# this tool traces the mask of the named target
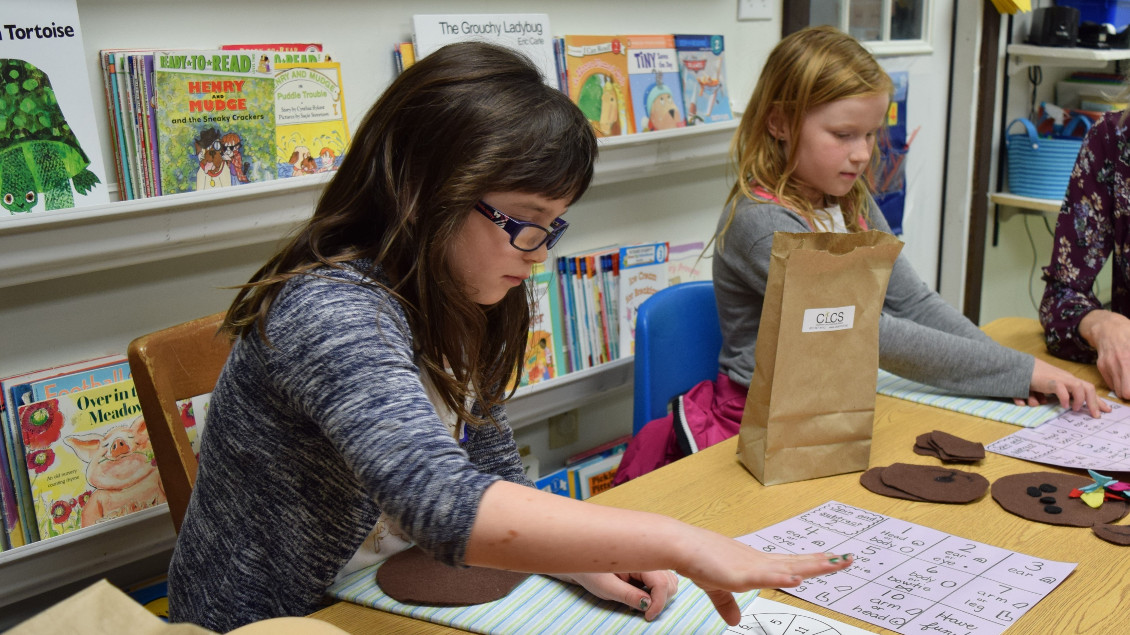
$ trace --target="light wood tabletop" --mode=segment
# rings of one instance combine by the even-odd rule
[[[1006,632],[1015,634],[1122,633],[1130,631],[1130,550],[1100,540],[1087,528],[1053,526],[1022,519],[1000,508],[989,494],[970,504],[952,505],[906,501],[877,495],[859,485],[859,472],[765,488],[737,461],[737,439],[731,439],[589,499],[592,503],[661,513],[735,537],[781,522],[831,499],[936,529],[950,534],[1052,560],[1080,563],[1070,576]],[[938,460],[912,453],[917,435],[937,429],[986,445],[1019,429],[1014,426],[880,395],[877,400],[870,466],[884,466],[896,462],[938,465]],[[313,614],[352,633],[448,633],[460,631],[342,602]],[[1109,392],[1094,366],[1068,362],[1050,357],[1044,347],[1041,327],[1033,319],[1001,318],[984,327],[985,332],[1004,345],[1033,354],[1096,384],[1102,396]],[[986,459],[965,469],[984,475],[990,482],[1012,473],[1064,470],[987,452]],[[765,590],[764,597],[814,611],[870,631],[893,632],[804,601],[777,590]]]

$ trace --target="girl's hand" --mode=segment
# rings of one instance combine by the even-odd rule
[[[648,621],[654,620],[664,608],[668,599],[674,596],[678,587],[678,577],[671,571],[663,570],[629,574],[595,573],[558,574],[553,577],[581,586],[594,595],[602,599],[620,602],[636,610],[644,611],[644,618]],[[643,589],[630,581],[635,581],[647,589]]]
[[[835,572],[847,568],[854,560],[851,555],[817,554],[800,555],[768,554],[737,541],[702,529],[700,534],[687,552],[689,559],[686,565],[678,568],[677,572],[688,578],[703,590],[711,600],[719,614],[727,624],[734,626],[740,623],[741,611],[732,594],[758,588],[788,588],[798,586],[806,578]]]
[[[1096,366],[1107,385],[1122,399],[1130,398],[1130,319],[1120,314],[1104,310],[1093,310],[1080,321],[1079,332],[1097,352]]]
[[[1102,412],[1110,412],[1111,407],[1098,397],[1094,385],[1042,360],[1036,358],[1030,386],[1032,392],[1026,402],[1020,398],[1014,401],[1019,405],[1040,405],[1043,395],[1056,395],[1063,406],[1079,411],[1085,406],[1091,417],[1098,418]]]

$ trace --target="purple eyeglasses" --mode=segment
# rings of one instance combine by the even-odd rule
[[[484,201],[480,200],[474,208],[509,235],[511,245],[517,249],[528,252],[537,250],[544,244],[549,250],[555,245],[568,227],[568,222],[560,218],[553,220],[548,228],[530,222],[515,220]]]

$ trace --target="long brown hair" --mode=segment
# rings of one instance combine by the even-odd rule
[[[772,116],[780,117],[789,130],[789,139],[799,139],[806,114],[816,107],[846,98],[878,94],[893,94],[893,82],[872,55],[850,36],[829,26],[817,26],[803,29],[783,38],[769,55],[731,145],[731,166],[737,177],[726,201],[731,213],[718,238],[718,246],[722,248],[722,237],[733,218],[738,200],[744,197],[754,200],[753,187],[757,185],[771,193],[784,205],[802,215],[810,224],[814,226],[813,207],[792,176],[797,167],[796,151],[787,152],[782,144],[770,134],[769,121]],[[857,179],[850,191],[838,200],[850,231],[860,230],[859,215],[867,216],[869,194],[864,179]],[[877,160],[877,153],[872,153],[872,161]]]
[[[528,59],[507,49],[483,43],[459,43],[439,49],[402,73],[377,100],[358,128],[340,166],[323,193],[309,222],[240,289],[227,314],[223,330],[235,338],[256,329],[265,338],[266,319],[272,302],[288,279],[322,267],[368,257],[389,283],[374,282],[394,294],[407,313],[418,360],[448,408],[464,421],[477,425],[490,418],[489,409],[505,399],[507,380],[521,369],[530,319],[530,289],[517,287],[495,305],[485,307],[468,300],[449,265],[449,249],[476,202],[487,192],[519,191],[575,202],[590,185],[597,148],[594,132],[582,113],[563,93],[544,84],[537,68]],[[472,394],[483,402],[485,418],[473,417],[467,400]]]

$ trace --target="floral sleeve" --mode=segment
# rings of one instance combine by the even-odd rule
[[[1094,362],[1097,352],[1078,334],[1079,323],[1086,314],[1102,306],[1094,292],[1094,280],[1112,251],[1114,217],[1117,207],[1116,195],[1126,199],[1128,169],[1120,149],[1128,144],[1123,138],[1125,126],[1119,125],[1120,113],[1110,113],[1092,127],[1087,136],[1075,163],[1057,222],[1050,265],[1042,269],[1046,286],[1039,312],[1039,318],[1045,330],[1047,349],[1060,358],[1083,362]]]

